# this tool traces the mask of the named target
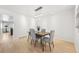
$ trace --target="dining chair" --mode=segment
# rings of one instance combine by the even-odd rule
[[[36,42],[39,40],[36,38],[35,30],[34,29],[30,29],[31,41],[31,45],[34,41],[34,48],[36,46]]]
[[[51,44],[53,44],[53,48],[54,48],[54,44],[53,40],[54,34],[55,31],[52,31],[51,29],[49,36],[50,37],[43,37],[43,39],[42,40],[44,44],[45,42],[44,46],[45,44],[45,49],[46,47],[46,42],[47,44],[48,42],[49,46],[51,52]]]
[[[46,29],[41,29],[41,32],[46,32]]]
[[[29,28],[28,35],[27,41],[29,41],[31,38],[31,33],[32,27],[30,30]]]
[[[29,41],[30,37],[31,37],[30,32],[29,30],[28,34],[28,38],[27,41]]]

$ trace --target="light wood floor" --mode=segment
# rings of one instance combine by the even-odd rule
[[[18,39],[12,39],[12,37],[10,37],[8,33],[6,33],[2,35],[0,41],[0,52],[4,52],[13,53],[27,53],[25,52],[30,53],[41,53],[42,51],[42,50],[39,43],[38,43],[36,47],[35,47],[29,43],[31,42],[29,41],[27,41],[27,37],[23,37]],[[55,47],[53,48],[52,46],[52,51],[51,52],[54,53],[74,53],[75,51],[74,44],[69,42],[64,41],[60,39],[58,39],[54,41]],[[50,51],[49,52],[48,44],[47,46],[44,52],[45,52],[49,53]]]

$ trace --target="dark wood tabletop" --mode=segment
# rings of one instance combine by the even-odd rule
[[[37,32],[36,34],[37,36],[41,36],[41,37],[46,35],[50,35],[49,34],[48,32]]]

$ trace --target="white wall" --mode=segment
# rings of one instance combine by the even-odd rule
[[[79,52],[79,27],[78,29],[79,25],[79,6],[76,6],[75,11],[75,17],[76,15],[75,20],[75,27],[76,25],[75,30],[75,44],[76,52]],[[77,28],[77,26],[78,26],[78,27]]]
[[[55,39],[62,39],[66,41],[73,42],[74,42],[75,35],[74,37],[75,33],[74,27],[75,25],[75,13],[74,9],[68,9],[70,10],[65,10],[60,12],[53,15],[49,15],[51,14],[44,16],[40,17],[40,20],[38,21],[40,26],[41,26],[41,28],[45,27],[47,31],[54,30],[55,30]]]
[[[19,37],[26,36],[27,35],[28,27],[28,20],[27,22],[28,18],[23,15],[17,15],[19,16],[15,16],[14,23],[14,37]]]
[[[59,13],[52,16],[52,24],[55,30],[55,33],[57,37],[61,39],[61,38],[65,40],[66,41],[74,42],[75,36],[75,29],[74,31],[75,25],[75,11],[76,10],[73,9],[69,10],[63,11]]]
[[[79,52],[79,29],[75,29],[75,44],[76,52]]]

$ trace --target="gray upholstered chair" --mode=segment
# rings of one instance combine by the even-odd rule
[[[41,29],[41,32],[46,32],[46,29]]]
[[[42,43],[46,43],[44,44],[45,46],[46,49],[46,44],[47,42],[49,44],[50,52],[51,50],[51,42],[53,44],[53,48],[54,48],[54,44],[53,40],[54,34],[55,31],[50,31],[49,37],[43,37],[42,41],[44,42]]]
[[[30,32],[29,30],[28,35],[27,41],[29,41],[29,40],[31,36]]]
[[[34,29],[30,29],[31,41],[31,45],[33,42],[35,47],[36,45],[36,43],[38,39],[36,37],[35,30]]]

